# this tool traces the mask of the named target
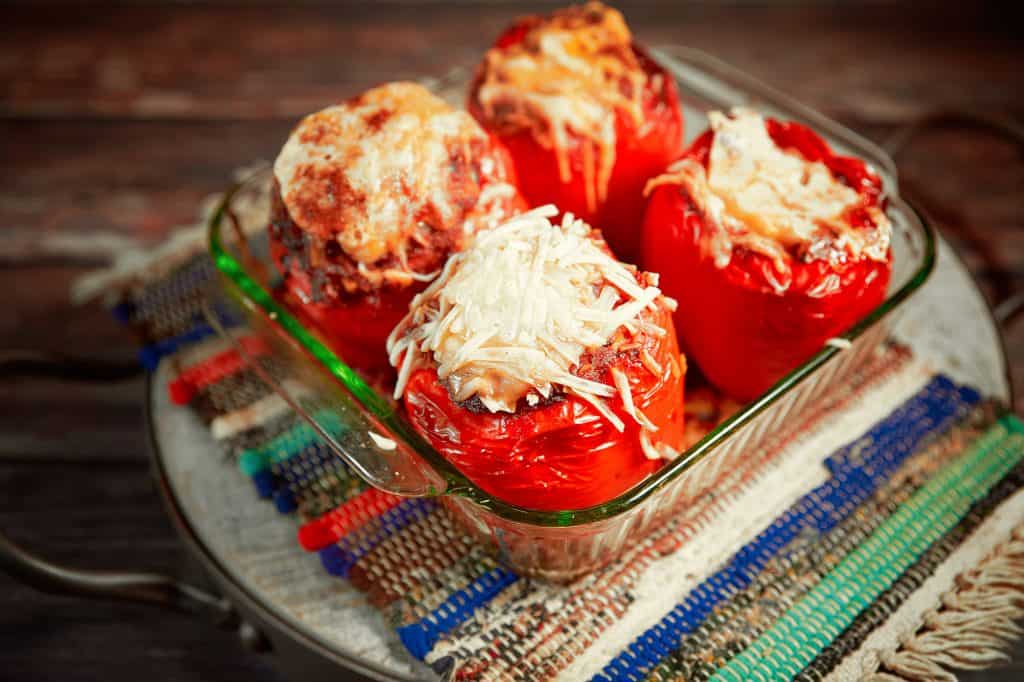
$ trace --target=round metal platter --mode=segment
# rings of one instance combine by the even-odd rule
[[[212,578],[246,618],[270,639],[284,673],[309,680],[357,674],[377,679],[420,679],[433,677],[431,671],[407,655],[395,634],[356,588],[325,573],[316,555],[305,553],[297,544],[295,519],[279,515],[270,503],[258,500],[250,481],[222,454],[207,431],[189,410],[170,404],[166,394],[168,371],[166,363],[149,381],[148,411],[155,468],[168,509],[187,545]],[[1011,398],[1007,364],[1000,333],[987,305],[965,267],[940,239],[937,266],[928,284],[905,305],[894,327],[894,335],[936,369],[1006,402]]]

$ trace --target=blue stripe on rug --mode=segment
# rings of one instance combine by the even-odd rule
[[[258,496],[262,499],[270,499],[272,496],[277,486],[277,482],[271,472],[267,471],[260,471],[251,476],[251,480],[255,486]]]
[[[379,525],[368,538],[357,532],[344,537],[336,544],[317,550],[326,572],[339,577],[346,577],[353,566],[364,556],[387,539],[392,534],[426,517],[437,505],[434,500],[423,498],[412,498],[404,500],[386,512],[374,518],[370,523]]]
[[[906,458],[919,449],[926,440],[946,430],[980,400],[980,395],[972,389],[959,387],[945,377],[937,376],[917,394],[861,437],[835,452],[824,462],[832,475],[828,481],[806,495],[751,542],[738,551],[723,567],[688,594],[686,598],[661,620],[638,637],[592,679],[600,682],[643,679],[662,659],[678,646],[682,636],[695,630],[710,614],[717,604],[747,587],[768,562],[802,532],[812,530],[822,534],[829,532],[875,492]]]
[[[497,567],[481,576],[464,588],[452,594],[436,609],[419,621],[400,627],[397,631],[400,639],[412,655],[422,661],[441,637],[469,618],[476,609],[491,600],[507,587],[518,580],[519,576],[502,567]]]
[[[165,338],[142,347],[138,352],[138,359],[143,368],[149,371],[154,371],[162,358],[173,354],[184,347],[215,335],[216,331],[205,321],[205,315],[201,311],[195,315],[195,325],[187,331],[177,335]],[[215,306],[214,310],[220,323],[226,328],[234,327],[239,325],[244,321],[235,313],[222,306]]]
[[[214,335],[217,333],[209,324],[201,323],[184,333],[164,339],[142,347],[138,352],[138,359],[143,368],[149,371],[154,371],[162,358],[173,354],[182,348]]]
[[[261,475],[269,475],[272,479],[271,496],[279,512],[283,514],[289,513],[297,508],[296,488],[316,480],[324,475],[324,467],[336,462],[344,466],[342,460],[323,442],[315,442],[306,445],[303,449],[292,454],[286,459],[276,462],[268,469],[261,470],[252,474],[253,479]]]

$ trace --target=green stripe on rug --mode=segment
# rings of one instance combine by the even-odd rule
[[[907,568],[933,543],[957,524],[975,502],[979,500],[1024,457],[1024,424],[1009,414],[990,429],[965,453],[932,478],[855,550],[841,562],[757,640],[714,674],[713,680],[735,682],[750,680],[791,680],[831,642]]]
[[[289,458],[298,451],[322,440],[319,434],[305,420],[298,420],[294,426],[264,443],[244,450],[238,460],[239,467],[244,475],[251,476]],[[336,414],[328,410],[324,409],[316,412],[313,417],[321,427],[329,430],[330,435],[339,436],[347,429]]]

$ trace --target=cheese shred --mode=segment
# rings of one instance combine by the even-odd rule
[[[394,396],[400,399],[414,370],[436,364],[439,380],[446,382],[453,399],[461,403],[475,397],[488,411],[514,413],[521,401],[533,406],[559,392],[575,395],[590,404],[618,431],[626,426],[607,401],[618,396],[623,411],[647,432],[658,428],[635,406],[626,374],[615,368],[609,370],[613,386],[575,374],[585,353],[605,346],[621,328],[666,331],[639,317],[647,310],[674,306],[648,278],[614,259],[589,226],[567,213],[558,227],[549,221],[559,212],[551,204],[526,212],[481,235],[470,248],[451,257],[436,280],[412,301],[410,312],[391,333],[387,345],[391,363],[399,370]],[[644,365],[660,376],[661,366],[647,353]]]
[[[605,201],[616,157],[616,114],[621,111],[638,130],[644,125],[643,94],[649,80],[632,49],[632,36],[621,14],[597,1],[561,10],[532,24],[520,43],[492,49],[486,54],[477,98],[487,117],[495,125],[510,132],[529,130],[541,146],[554,152],[561,183],[569,183],[572,178],[570,151],[578,138],[587,209],[592,212]]]
[[[728,116],[720,112],[710,112],[709,121],[714,134],[706,167],[694,159],[684,158],[671,165],[664,174],[649,181],[644,192],[648,195],[660,185],[681,185],[711,230],[703,245],[719,269],[729,265],[734,248],[742,247],[770,258],[777,273],[765,272],[774,288],[781,293],[791,285],[790,249],[797,248],[805,260],[826,260],[834,265],[863,257],[884,263],[888,257],[892,226],[881,207],[865,204],[857,191],[836,177],[822,161],[808,161],[795,151],[778,147],[768,132],[763,116],[745,108],[735,108]],[[868,213],[872,225],[864,228],[851,226],[850,212],[862,207]]]

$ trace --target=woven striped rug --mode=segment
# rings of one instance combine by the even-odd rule
[[[265,384],[228,341],[218,338],[202,316],[201,303],[214,269],[206,256],[196,256],[123,280],[112,297],[114,314],[140,339],[140,361],[148,368],[171,362],[170,398],[208,427],[229,465],[252,481],[253,495],[296,519],[296,551],[317,552],[324,571],[363,590],[412,656],[428,663],[439,675],[461,679],[676,680],[944,679],[955,669],[982,667],[999,661],[1005,644],[1021,633],[1014,621],[1024,615],[1024,424],[970,388],[931,372],[902,347],[888,345],[796,426],[750,455],[750,466],[628,550],[611,565],[566,587],[523,578],[505,568],[460,530],[440,504],[428,499],[404,499],[366,487]],[[278,382],[296,382],[226,305],[220,313],[247,354]],[[705,389],[690,392],[686,416],[694,439],[735,408]]]

